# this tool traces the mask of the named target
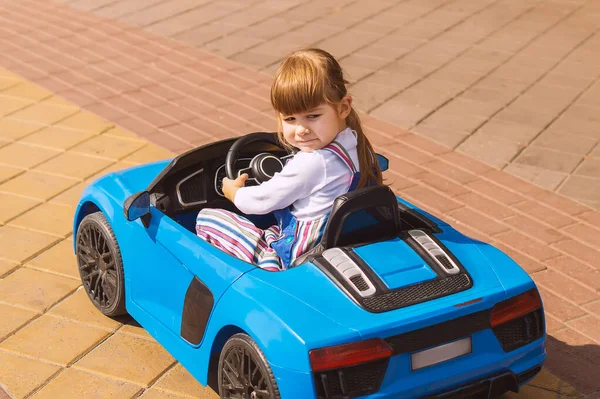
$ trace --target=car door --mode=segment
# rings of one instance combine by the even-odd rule
[[[127,267],[131,271],[126,278],[136,279],[130,286],[130,294],[134,303],[174,333],[185,339],[191,344],[196,345],[200,343],[203,331],[213,306],[230,284],[245,272],[255,267],[226,254],[202,240],[156,208],[151,206],[151,219],[148,227],[141,237],[147,244],[139,247],[151,249],[139,252],[137,260]]]

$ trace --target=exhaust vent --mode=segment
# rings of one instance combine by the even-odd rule
[[[374,286],[364,273],[350,257],[339,248],[332,248],[324,251],[322,255],[349,284],[355,288],[360,296],[367,297],[376,293],[376,290]]]
[[[413,239],[423,248],[443,271],[451,275],[457,274],[461,271],[454,262],[441,248],[429,235],[421,230],[410,230],[408,232]]]

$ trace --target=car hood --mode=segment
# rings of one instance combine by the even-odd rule
[[[170,160],[164,160],[124,169],[106,174],[92,183],[92,185],[102,189],[115,199],[117,202],[122,204],[127,197],[132,194],[141,191],[146,190],[150,184],[165,168],[169,164]]]
[[[491,246],[471,239],[446,225],[443,231],[435,236],[460,264],[467,274],[471,282],[469,288],[381,311],[366,308],[356,299],[348,285],[340,284],[339,277],[336,272],[324,267],[317,259],[281,273],[271,273],[258,269],[251,271],[256,277],[285,291],[298,300],[304,302],[338,323],[359,331],[367,336],[389,330],[389,334],[409,331],[417,325],[432,324],[490,307],[516,292],[533,286],[531,279],[510,258]],[[367,245],[354,249],[371,271],[366,275],[371,277],[376,276],[385,284],[387,290],[399,292],[402,288],[420,287],[421,283],[439,280],[436,273],[416,252],[400,239],[392,240]],[[411,291],[418,294],[429,288],[424,287]]]

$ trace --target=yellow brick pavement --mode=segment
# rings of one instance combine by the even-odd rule
[[[135,398],[217,398],[212,390],[202,386],[135,322],[125,319],[117,321],[105,317],[93,307],[82,289],[72,248],[71,228],[72,214],[80,193],[88,183],[107,172],[172,156],[172,154],[75,106],[6,70],[0,69],[0,233],[0,398]],[[507,394],[504,398],[569,398],[580,396],[571,386],[544,370],[541,374],[518,394]]]

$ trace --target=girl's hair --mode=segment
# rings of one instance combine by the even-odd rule
[[[280,142],[287,146],[292,147],[284,140],[280,114],[287,115],[303,112],[315,108],[325,102],[333,106],[338,105],[347,93],[346,84],[341,67],[332,55],[322,49],[309,48],[291,53],[282,63],[277,71],[271,90],[271,102],[273,107],[279,114],[279,124],[278,135]],[[382,173],[377,161],[373,148],[363,131],[359,116],[353,107],[346,119],[346,124],[357,133],[357,148],[360,172],[358,188],[373,184],[382,184]]]

